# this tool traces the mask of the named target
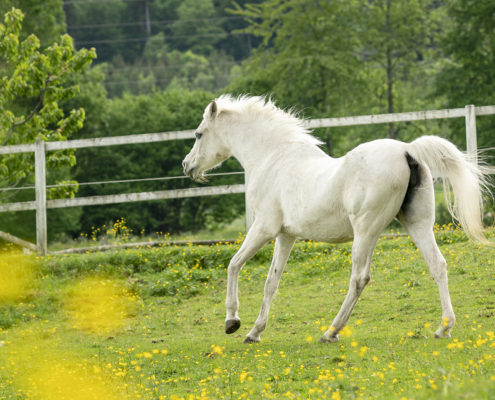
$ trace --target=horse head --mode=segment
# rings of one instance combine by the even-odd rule
[[[203,115],[203,119],[195,132],[196,140],[194,146],[185,158],[182,164],[185,175],[198,182],[206,182],[205,172],[219,165],[231,156],[231,152],[224,142],[220,134],[222,126],[224,110],[220,109],[216,101],[212,101],[206,108]]]

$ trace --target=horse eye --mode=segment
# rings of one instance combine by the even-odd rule
[[[196,139],[198,139],[199,140],[202,136],[203,134],[199,132],[197,132],[195,133]]]

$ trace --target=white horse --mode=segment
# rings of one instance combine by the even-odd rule
[[[241,163],[248,177],[246,192],[248,203],[254,214],[254,221],[241,247],[231,260],[228,269],[225,330],[229,334],[240,328],[238,289],[238,277],[242,267],[266,242],[275,238],[275,248],[264,290],[264,297],[259,316],[244,342],[258,342],[266,326],[269,308],[296,237],[335,243],[352,241],[352,273],[347,295],[329,330],[320,339],[324,342],[337,342],[339,332],[346,325],[359,296],[370,279],[370,265],[374,248],[380,234],[395,217],[399,220],[423,255],[439,290],[442,309],[442,320],[435,337],[449,337],[455,318],[449,294],[445,260],[439,250],[433,234],[434,216],[434,190],[432,177],[440,177],[451,184],[455,200],[450,208],[452,215],[459,220],[466,233],[476,241],[486,242],[482,227],[481,189],[486,181],[487,171],[473,163],[449,141],[433,136],[424,136],[409,144],[389,139],[377,140],[360,145],[341,158],[331,158],[318,147],[321,143],[304,127],[304,123],[293,114],[277,108],[273,102],[262,97],[232,97],[224,94],[206,107],[202,121],[197,130],[195,144],[183,162],[184,173],[197,182],[205,182],[204,173],[232,156]]]

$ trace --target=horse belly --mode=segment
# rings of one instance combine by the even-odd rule
[[[348,217],[339,213],[327,210],[323,213],[313,213],[309,210],[302,207],[297,213],[293,214],[291,218],[287,218],[283,228],[285,232],[298,237],[312,240],[333,243],[341,243],[349,241],[353,239],[353,231],[352,226]]]

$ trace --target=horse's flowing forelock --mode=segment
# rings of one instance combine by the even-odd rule
[[[226,94],[219,96],[216,102],[220,110],[222,109],[236,112],[238,116],[249,122],[260,124],[266,124],[265,133],[271,135],[277,135],[284,141],[290,141],[307,143],[315,145],[319,145],[323,143],[309,133],[311,132],[305,125],[305,121],[299,118],[293,109],[284,110],[278,107],[271,98],[263,96],[253,96],[241,95],[236,97]]]

